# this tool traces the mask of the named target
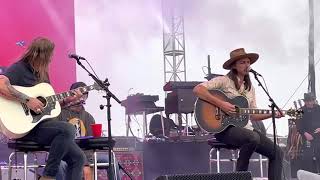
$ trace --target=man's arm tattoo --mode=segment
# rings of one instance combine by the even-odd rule
[[[9,91],[11,96],[12,96],[18,100],[19,101],[23,103],[27,103],[30,98],[30,97],[25,94],[21,92],[20,92],[13,87],[9,82],[4,83],[6,84],[7,88]]]

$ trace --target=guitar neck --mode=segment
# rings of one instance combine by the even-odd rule
[[[49,103],[50,102],[60,101],[68,97],[70,97],[74,95],[73,91],[75,90],[71,90],[69,91],[53,95],[46,97],[46,99]],[[93,85],[89,85],[91,86],[86,86],[77,88],[81,93],[85,93],[90,91],[94,89],[95,89]]]
[[[239,113],[244,114],[252,114],[250,115],[255,114],[272,114],[272,111],[267,109],[260,109],[244,108],[240,108],[239,111]],[[287,114],[287,111],[285,110],[280,111],[283,113],[281,114]]]

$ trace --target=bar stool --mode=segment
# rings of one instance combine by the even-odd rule
[[[15,166],[13,166],[13,157],[17,158],[19,154],[23,154],[23,162],[24,176],[24,180],[27,180],[27,169],[30,168],[35,168],[35,173],[37,176],[37,172],[38,168],[42,168],[46,166],[43,164],[39,164],[38,162],[37,153],[45,153],[47,159],[49,153],[48,152],[50,148],[50,146],[43,146],[38,144],[38,143],[31,141],[11,140],[10,139],[8,143],[8,148],[15,150],[9,155],[8,164],[8,179],[11,180],[12,174],[12,168],[18,168],[18,166],[17,162],[15,162]],[[34,159],[33,164],[28,164],[28,154],[32,154]]]
[[[115,180],[120,180],[119,175],[119,170],[117,167],[118,164],[115,157],[115,154],[112,150],[111,159],[111,164],[110,166],[110,162],[106,163],[98,163],[97,160],[97,153],[100,152],[108,152],[109,148],[113,148],[115,144],[115,141],[113,140],[110,142],[107,137],[101,137],[97,138],[91,137],[84,137],[80,138],[75,140],[75,141],[79,146],[81,149],[86,150],[92,150],[93,152],[93,164],[89,164],[94,168],[94,180],[97,180],[97,171],[98,167],[106,168],[112,168],[112,172],[115,178]]]
[[[232,162],[233,164],[233,171],[237,170],[236,169],[236,160],[237,162],[236,155],[236,151],[238,148],[238,147],[225,144],[220,142],[215,139],[209,139],[208,142],[208,144],[211,148],[209,154],[209,172],[212,173],[212,163],[216,161],[217,173],[220,173],[220,162]],[[231,158],[225,159],[221,159],[220,156],[220,150],[222,149],[226,149],[231,151]],[[216,153],[216,158],[213,158],[213,154],[214,150]]]
[[[237,146],[228,145],[220,142],[215,139],[209,139],[208,142],[208,144],[211,148],[209,154],[209,172],[212,173],[212,163],[215,162],[216,162],[217,169],[217,173],[221,172],[220,171],[220,162],[232,162],[233,164],[233,171],[237,170],[236,169],[236,163],[238,156],[239,153],[238,148]],[[268,162],[268,159],[263,157],[260,153],[259,155],[259,158],[252,158],[248,161],[253,162],[259,162],[260,168],[260,177],[264,177],[263,167],[263,163],[266,162]],[[227,159],[221,159],[220,156],[220,150],[222,149],[226,149],[231,151],[231,158]],[[216,153],[216,158],[213,158],[213,154],[214,150]]]

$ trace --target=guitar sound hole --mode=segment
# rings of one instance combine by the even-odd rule
[[[47,104],[47,102],[45,98],[41,97],[37,97],[37,99],[41,101],[44,105],[44,108]]]
[[[42,97],[38,97],[36,98],[44,104],[44,106],[45,108],[47,104],[47,100],[46,102],[45,98]],[[37,113],[32,110],[30,110],[31,115],[34,116],[39,115],[39,113]]]
[[[30,109],[30,114],[33,116],[39,115],[38,114],[31,110]]]

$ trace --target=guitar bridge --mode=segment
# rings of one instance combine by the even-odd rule
[[[215,108],[215,112],[216,110],[215,115],[215,119],[217,120],[221,120],[221,112],[220,108]]]

